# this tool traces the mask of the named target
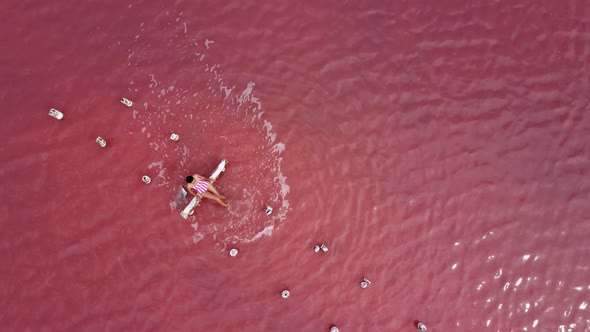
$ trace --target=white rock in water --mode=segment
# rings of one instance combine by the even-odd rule
[[[121,103],[122,103],[127,106],[130,107],[133,105],[133,102],[125,98],[123,98],[121,99]]]
[[[105,140],[99,136],[99,137],[96,138],[96,142],[102,147],[106,147],[107,144]]]
[[[282,297],[285,299],[289,297],[290,295],[290,294],[289,290],[283,290],[282,293]]]
[[[49,115],[59,120],[63,119],[63,113],[62,113],[56,109],[55,108],[51,108],[49,112]]]
[[[231,249],[229,253],[231,257],[236,257],[238,253],[238,250],[234,248],[232,249]]]

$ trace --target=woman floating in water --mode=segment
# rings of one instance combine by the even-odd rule
[[[187,187],[188,192],[195,196],[199,195],[206,198],[214,200],[221,205],[227,207],[228,205],[224,202],[225,196],[221,195],[216,189],[213,185],[211,181],[204,177],[198,174],[194,174],[191,176],[187,176],[186,180],[188,184]]]

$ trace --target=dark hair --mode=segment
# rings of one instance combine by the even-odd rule
[[[186,181],[188,183],[192,183],[194,179],[193,176],[187,176]]]

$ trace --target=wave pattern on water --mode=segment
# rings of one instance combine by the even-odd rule
[[[3,115],[1,123],[3,168],[1,226],[0,323],[6,330],[116,331],[327,331],[332,323],[344,331],[402,331],[415,329],[414,320],[424,321],[431,331],[587,331],[589,303],[590,170],[590,74],[590,26],[584,1],[545,1],[541,3],[428,1],[423,3],[399,2],[236,1],[220,4],[208,1],[67,3],[7,0],[0,30],[8,46],[0,53]],[[211,172],[222,157],[231,162],[216,184],[230,201],[230,212],[208,201],[186,222],[177,214],[186,202],[178,197],[185,172]],[[57,106],[66,116],[59,122],[47,116],[47,109]],[[235,244],[241,249],[237,258],[216,252]],[[131,110],[118,102],[122,93],[136,103]],[[93,142],[98,134],[108,139],[108,148],[102,149]],[[269,218],[262,212],[269,201],[277,212]],[[312,252],[318,243],[328,244],[329,252]],[[365,290],[359,286],[363,276],[373,281]],[[145,173],[154,179],[147,187],[140,179]],[[168,140],[171,131],[181,135],[178,143]],[[280,297],[283,288],[292,291],[288,300]]]

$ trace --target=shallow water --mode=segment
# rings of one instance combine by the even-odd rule
[[[206,3],[201,1],[153,2],[52,3],[8,1],[3,5],[0,95],[3,101],[1,219],[0,325],[7,331],[325,331],[334,323],[343,331],[411,331],[415,320],[422,320],[431,331],[585,331],[589,329],[589,216],[589,91],[590,7],[582,1],[517,4],[506,1],[465,3],[445,1],[345,4],[336,1],[283,3],[252,1]],[[224,157],[230,163],[215,185],[228,198],[229,210],[205,201],[187,221],[178,215],[186,203],[178,195],[187,173],[209,174]],[[46,115],[51,106],[65,113],[60,122]],[[313,253],[315,243],[327,243],[328,253]],[[135,102],[131,109],[118,102],[123,96]],[[93,141],[101,135],[109,144],[103,149]],[[364,276],[373,282],[366,290],[358,285]],[[266,203],[274,207],[272,216],[263,214]],[[239,248],[239,256],[229,258],[228,249]],[[280,297],[283,288],[292,291],[288,300]],[[181,135],[178,143],[168,139],[172,132]],[[153,178],[148,186],[140,180],[144,174]]]

